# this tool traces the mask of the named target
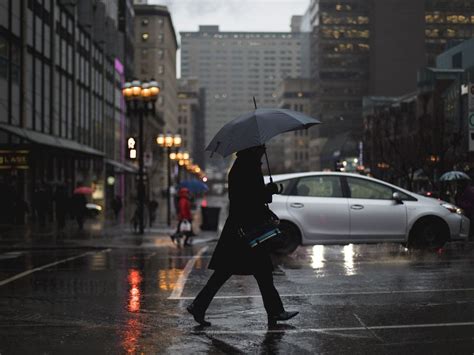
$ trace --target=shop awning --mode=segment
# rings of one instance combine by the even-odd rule
[[[32,143],[37,144],[44,145],[60,149],[65,149],[70,150],[84,154],[99,156],[104,156],[104,153],[100,151],[74,141],[62,138],[57,137],[39,132],[23,128],[12,126],[4,123],[0,123],[0,130],[13,134]]]
[[[106,163],[114,167],[114,171],[117,173],[126,172],[134,173],[138,172],[138,168],[137,168],[134,166],[114,160],[108,159],[106,159]]]

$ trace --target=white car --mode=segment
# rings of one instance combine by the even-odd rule
[[[271,210],[279,216],[282,235],[275,243],[274,247],[281,253],[290,253],[296,249],[298,245],[325,244],[400,242],[410,247],[421,248],[441,247],[449,240],[464,240],[468,238],[470,222],[461,209],[446,202],[419,195],[380,180],[356,174],[332,172],[307,172],[272,176],[275,182],[284,186],[281,194],[273,196],[273,201],[270,205]],[[265,177],[267,184],[269,179]]]

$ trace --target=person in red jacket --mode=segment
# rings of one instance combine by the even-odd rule
[[[187,188],[181,188],[178,193],[178,223],[177,232],[185,235],[184,245],[190,245],[189,238],[193,235],[192,228],[188,231],[182,231],[182,225],[185,221],[189,222],[190,227],[192,225],[191,204],[190,200],[189,191]]]

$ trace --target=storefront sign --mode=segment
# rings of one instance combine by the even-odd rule
[[[29,151],[25,150],[0,150],[0,169],[29,169]]]

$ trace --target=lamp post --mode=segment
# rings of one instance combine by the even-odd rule
[[[142,82],[138,80],[134,80],[131,82],[126,82],[123,87],[122,93],[127,103],[128,112],[134,116],[138,115],[139,124],[138,141],[138,161],[139,165],[137,194],[138,200],[139,233],[144,234],[144,202],[145,197],[144,174],[144,142],[143,115],[149,111],[153,111],[160,89],[157,82],[153,80],[149,82]]]
[[[181,146],[182,140],[180,135],[174,135],[167,133],[166,135],[160,134],[156,139],[157,144],[161,147],[166,148],[167,166],[167,178],[168,182],[167,191],[167,223],[169,227],[171,224],[171,201],[170,197],[171,181],[171,148],[176,148]]]

